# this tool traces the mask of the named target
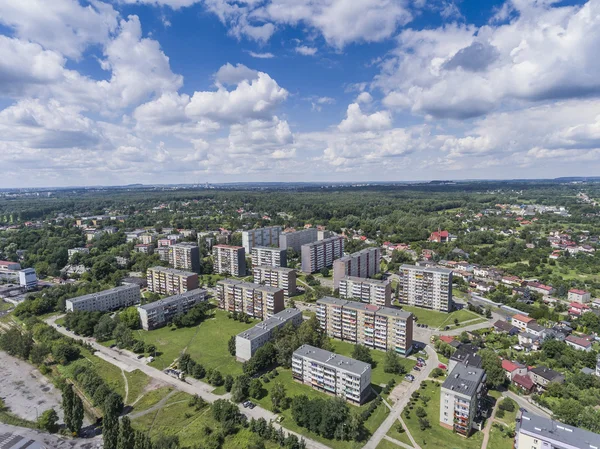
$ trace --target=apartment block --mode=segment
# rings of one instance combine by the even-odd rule
[[[341,279],[346,276],[351,276],[363,278],[368,278],[380,272],[381,254],[381,249],[378,247],[367,248],[336,260],[333,263],[334,289],[339,288]]]
[[[408,305],[420,307],[446,312],[452,311],[452,270],[441,268],[424,267],[411,265],[402,265],[400,269],[401,286],[400,297],[400,302]]]
[[[252,317],[264,320],[283,310],[284,308],[284,294],[282,289],[240,281],[232,279],[219,280],[216,286],[219,308],[223,309],[230,312],[242,312]]]
[[[367,279],[360,277],[346,276],[340,279],[339,286],[339,294],[342,299],[357,299],[363,302],[384,307],[390,307],[392,298],[391,283],[387,281],[372,279]]]
[[[198,276],[196,273],[164,267],[156,266],[148,269],[147,274],[148,290],[162,295],[175,295],[199,288]]]
[[[250,254],[253,248],[257,246],[264,247],[270,247],[272,246],[279,247],[279,237],[282,231],[281,226],[274,226],[242,231],[242,244],[247,254]]]
[[[590,292],[578,289],[572,289],[568,291],[568,296],[567,300],[570,302],[573,302],[585,304],[590,302],[591,300],[591,296]]]
[[[440,425],[467,437],[470,435],[472,429],[476,427],[476,422],[481,421],[481,403],[486,394],[486,389],[485,385],[486,375],[483,369],[463,364],[458,364],[451,372],[442,385],[440,399]]]
[[[318,240],[318,232],[316,228],[309,228],[301,230],[292,232],[282,233],[279,237],[279,247],[282,249],[292,249],[297,252],[300,252],[302,245],[308,244],[314,242]]]
[[[234,276],[246,276],[246,270],[245,249],[239,246],[219,245],[215,245],[213,248],[213,271],[219,274],[228,273]]]
[[[206,290],[202,289],[195,289],[147,304],[138,307],[141,325],[144,330],[152,330],[163,326],[170,322],[175,316],[187,313],[197,303],[206,301],[208,296]]]
[[[283,290],[286,297],[293,296],[297,290],[296,277],[297,279],[296,270],[289,268],[263,265],[253,266],[253,273],[254,283],[266,285]]]
[[[600,435],[586,430],[575,427],[533,414],[523,409],[521,409],[518,415],[514,445],[514,449],[546,448],[553,449],[595,449],[600,447]]]
[[[189,242],[183,242],[169,246],[169,262],[172,267],[176,269],[191,271],[195,273],[200,273],[200,267],[199,248],[197,244]]]
[[[295,308],[286,308],[263,321],[252,328],[241,333],[236,336],[236,357],[238,361],[246,361],[250,359],[259,348],[272,339],[275,330],[281,328],[290,322],[295,326],[299,326],[303,321],[302,312]]]
[[[336,236],[330,238],[304,245],[301,248],[302,271],[305,273],[315,273],[323,268],[332,266],[333,262],[343,256],[344,240],[341,236]]]
[[[269,247],[256,246],[252,248],[251,254],[252,266],[264,265],[268,265],[278,267],[287,267],[286,250],[282,249]]]
[[[292,354],[292,374],[294,379],[305,384],[310,385],[315,389],[344,399],[355,404],[362,404],[367,400],[370,394],[371,372],[371,365],[363,362],[308,345],[303,345]]]
[[[372,348],[386,351],[392,349],[398,353],[406,356],[411,353],[413,346],[413,332],[414,318],[411,313],[388,307],[382,307],[329,297],[325,297],[317,301],[317,317],[323,330],[331,337],[355,344],[360,344]]]
[[[103,291],[82,296],[66,300],[66,309],[68,312],[77,311],[109,311],[131,306],[135,305],[140,303],[140,289],[138,285],[132,284],[126,284],[121,286]]]

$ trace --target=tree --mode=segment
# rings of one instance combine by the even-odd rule
[[[427,413],[423,407],[417,407],[415,411],[416,416],[420,418],[423,418],[427,416]]]
[[[230,354],[230,355],[235,356],[236,352],[236,336],[234,335],[232,335],[228,341],[228,350]]]
[[[248,398],[249,392],[250,380],[249,376],[243,374],[236,377],[233,383],[231,390],[231,398],[233,402],[241,402]]]
[[[72,343],[65,342],[61,342],[54,346],[52,352],[53,356],[60,365],[65,365],[71,361],[75,360],[79,357],[80,353],[80,349]]]
[[[75,394],[74,396],[72,416],[72,427],[68,428],[75,434],[78,435],[80,432],[83,424],[84,414],[84,410],[83,403],[79,395]]]
[[[140,322],[139,312],[136,307],[128,307],[123,311],[119,313],[119,321],[124,324],[130,329],[134,330],[139,328]]]
[[[234,381],[234,379],[232,375],[228,374],[227,376],[226,374],[224,381],[224,385],[226,392],[230,392],[232,388]]]
[[[485,316],[487,319],[491,319],[492,317],[492,312],[490,308],[486,308],[485,315]]]
[[[122,348],[127,348],[131,347],[134,341],[133,335],[131,329],[127,325],[123,323],[119,323],[115,328],[113,333],[113,337],[116,341],[117,345]]]
[[[367,347],[357,344],[353,347],[352,358],[366,363],[373,364],[373,360],[370,351]]]
[[[248,392],[250,397],[254,398],[255,399],[259,399],[263,397],[263,386],[261,380],[257,378],[251,380],[250,383]]]
[[[392,349],[391,349],[386,352],[386,355],[384,361],[384,372],[394,374],[403,374],[407,371],[401,363],[399,355]]]
[[[106,398],[103,405],[103,437],[104,449],[117,449],[117,445],[119,432],[119,416],[123,407],[123,402],[121,396],[116,393],[112,392]]]
[[[276,381],[273,386],[270,393],[273,407],[273,411],[277,413],[280,409],[284,400],[286,397],[286,392],[285,387],[280,381]]]
[[[217,370],[213,370],[210,375],[208,380],[211,385],[215,386],[219,386],[223,385],[224,381],[222,374]]]
[[[69,430],[73,431],[74,426],[73,423],[74,398],[75,394],[74,395],[73,387],[71,383],[66,383],[63,389],[62,394],[62,405],[64,413],[64,421],[65,425]]]
[[[131,424],[130,420],[128,416],[124,416],[121,420],[119,428],[119,432],[117,442],[117,449],[134,449],[135,443],[135,435],[133,430]]]
[[[492,388],[496,388],[504,384],[506,380],[506,376],[502,367],[500,359],[494,351],[490,349],[483,349],[478,352],[482,359],[482,367],[486,372],[488,386]]]
[[[134,449],[152,449],[152,444],[150,438],[143,432],[139,431],[135,431],[134,442]]]
[[[330,276],[330,272],[329,268],[325,267],[324,267],[318,272],[324,277],[328,277]]]
[[[58,422],[59,418],[55,410],[52,408],[43,412],[39,417],[37,421],[37,424],[39,428],[47,431],[54,434],[58,429]]]
[[[94,328],[94,337],[99,341],[105,341],[111,339],[114,331],[118,323],[108,314],[104,314],[100,319]]]

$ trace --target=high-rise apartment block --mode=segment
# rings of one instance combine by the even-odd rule
[[[281,226],[274,226],[242,231],[242,244],[247,254],[250,254],[253,248],[257,246],[268,247],[279,247],[279,236],[282,230]]]
[[[199,288],[198,274],[166,267],[155,266],[148,269],[147,274],[148,290],[162,295],[175,295]]]
[[[486,378],[486,374],[483,369],[461,363],[456,365],[442,385],[440,399],[440,426],[447,428],[465,436],[469,436],[476,423],[481,417],[481,411],[482,401],[486,394],[486,389],[485,384]]]
[[[349,255],[340,258],[334,261],[333,265],[334,289],[339,288],[341,279],[346,276],[351,276],[363,278],[368,278],[380,272],[381,254],[381,249],[378,247],[367,248]]]
[[[200,272],[199,248],[197,244],[189,242],[183,242],[169,246],[169,262],[172,267],[176,269],[191,271],[196,273]]]
[[[433,268],[410,265],[401,265],[400,272],[401,284],[400,298],[400,302],[412,306],[416,306],[445,312],[452,311],[452,270],[441,268]]]
[[[288,297],[293,296],[296,292],[296,271],[290,268],[269,266],[265,265],[253,266],[253,273],[254,283],[266,285],[279,289],[283,289],[284,295]]]
[[[138,306],[138,310],[142,327],[145,330],[152,330],[163,326],[170,322],[175,316],[187,313],[194,305],[207,300],[207,291],[203,289],[194,289],[178,295],[173,296],[140,306]]]
[[[138,285],[132,284],[126,284],[121,286],[103,291],[89,294],[66,300],[66,309],[68,312],[79,311],[109,311],[131,306],[140,303],[140,289]]]
[[[391,283],[387,281],[350,276],[346,276],[340,279],[339,288],[339,294],[342,299],[357,299],[363,302],[383,307],[391,307],[391,297],[392,299]]]
[[[267,265],[279,267],[283,267],[287,266],[286,254],[286,250],[277,248],[254,246],[251,253],[252,266]]]
[[[371,389],[371,365],[367,363],[343,356],[318,348],[308,345],[303,345],[292,354],[292,374],[294,379],[311,386],[315,389],[337,396],[356,404],[361,404],[368,399]]]
[[[242,332],[236,336],[236,358],[240,361],[246,361],[250,359],[259,348],[272,339],[275,330],[281,328],[290,322],[295,326],[299,326],[303,321],[302,312],[295,308],[287,308],[259,323],[251,329]]]
[[[316,228],[310,228],[306,229],[292,232],[282,233],[279,237],[279,247],[282,249],[292,249],[297,252],[300,252],[302,245],[314,242],[318,240],[318,232]]]
[[[323,330],[331,337],[372,348],[386,351],[392,349],[400,354],[409,355],[413,347],[413,326],[414,318],[412,314],[395,308],[383,307],[329,297],[325,297],[317,301],[317,317]]]
[[[213,271],[219,274],[228,273],[231,275],[240,277],[246,275],[246,268],[245,251],[244,247],[225,245],[215,245],[213,248]]]
[[[252,317],[264,320],[283,310],[284,308],[284,293],[282,289],[275,288],[270,286],[244,282],[232,279],[219,280],[216,286],[219,308],[232,312],[244,313]]]
[[[343,256],[344,240],[342,236],[335,236],[330,238],[304,245],[301,248],[302,271],[305,273],[315,273],[323,268],[332,266],[334,260],[341,258]]]

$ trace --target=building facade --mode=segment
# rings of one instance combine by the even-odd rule
[[[434,268],[409,265],[402,265],[400,269],[400,302],[404,304],[431,309],[444,312],[452,311],[452,270],[441,268]]]
[[[392,295],[391,288],[391,283],[387,281],[349,276],[346,276],[340,279],[339,288],[339,294],[342,299],[358,299],[363,302],[384,307],[390,307]]]
[[[266,285],[283,290],[285,296],[289,297],[294,295],[297,290],[297,285],[296,280],[297,276],[295,270],[290,268],[270,266],[263,265],[253,266],[253,275],[254,283]]]
[[[380,272],[381,254],[381,249],[378,247],[367,248],[336,260],[333,263],[334,289],[338,289],[342,278],[349,276],[364,278],[370,277]]]
[[[207,291],[203,289],[194,289],[181,294],[176,295],[147,304],[138,307],[141,325],[144,330],[152,330],[163,326],[170,322],[175,316],[187,313],[194,305],[207,300]]]
[[[310,385],[315,389],[337,396],[356,404],[362,404],[367,400],[370,394],[371,372],[371,365],[363,362],[308,345],[303,345],[292,354],[292,374],[294,379],[305,384]]]
[[[335,236],[330,238],[304,245],[301,248],[301,255],[302,271],[305,273],[315,273],[323,268],[332,266],[335,260],[340,258],[343,256],[344,240],[341,236]]]
[[[314,242],[318,240],[318,232],[316,228],[307,229],[291,232],[284,233],[280,234],[279,239],[279,247],[282,249],[292,249],[297,252],[300,252],[302,245],[308,244]]]
[[[200,267],[199,248],[197,244],[189,242],[182,242],[169,246],[169,263],[174,268],[189,271],[196,273],[200,273]]]
[[[252,266],[267,265],[278,267],[287,267],[286,250],[276,248],[256,246],[252,248],[251,254]]]
[[[131,284],[127,284],[115,288],[66,300],[66,308],[67,312],[80,311],[109,311],[132,306],[140,303],[140,289],[138,285]]]
[[[556,449],[594,449],[600,447],[600,435],[589,431],[565,424],[533,414],[521,409],[518,414],[517,425],[515,434],[514,449],[532,449],[530,448],[543,449],[547,448]]]
[[[219,308],[231,312],[244,313],[254,318],[264,320],[276,314],[284,309],[284,294],[283,289],[275,288],[270,286],[244,282],[232,279],[219,280],[216,286]]]
[[[585,304],[590,302],[591,300],[591,296],[590,292],[578,289],[572,289],[568,291],[568,298],[567,298],[569,302],[575,302]]]
[[[221,274],[228,273],[231,275],[240,277],[246,275],[246,268],[245,251],[244,247],[225,245],[215,245],[213,248],[213,269],[214,273]]]
[[[414,319],[413,314],[396,309],[360,303],[355,301],[347,301],[330,297],[325,297],[317,301],[317,317],[323,330],[331,337],[372,348],[386,351],[392,349],[396,352],[406,356],[411,353],[413,346],[413,329]]]
[[[242,234],[242,245],[245,249],[246,253],[250,254],[253,248],[257,246],[268,247],[273,247],[271,246],[279,247],[279,239],[282,229],[280,226],[273,226],[243,231]]]
[[[198,276],[196,273],[164,267],[156,266],[148,269],[147,274],[148,290],[162,295],[175,295],[199,288]]]
[[[485,385],[486,375],[483,369],[470,366],[466,364],[457,364],[442,385],[440,399],[440,424],[441,426],[454,431],[464,436],[469,436],[472,429],[476,427],[476,421],[479,421],[481,416],[481,403],[486,394],[486,390]]]
[[[236,357],[238,361],[246,361],[250,359],[259,348],[272,339],[275,330],[283,327],[289,322],[298,327],[303,321],[302,312],[295,308],[287,308],[270,317],[248,330],[240,333],[236,337]]]

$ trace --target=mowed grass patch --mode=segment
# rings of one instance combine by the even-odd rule
[[[139,330],[136,334],[136,338],[155,345],[159,354],[150,365],[163,370],[174,362],[185,349],[195,361],[201,364],[207,369],[218,369],[224,375],[228,374],[237,375],[242,374],[242,364],[236,362],[235,357],[230,355],[228,349],[228,342],[231,337],[254,326],[258,322],[244,323],[228,318],[228,314],[221,310],[214,310],[214,318],[210,318],[196,326],[188,328],[173,329],[172,327],[165,327],[150,331]]]
[[[490,432],[490,436],[488,442],[487,449],[512,449],[514,442],[514,438],[510,438],[508,437],[498,429],[492,426]]]
[[[133,371],[124,373],[128,383],[128,397],[127,404],[131,404],[137,400],[143,392],[150,380],[150,378],[140,370],[135,370]]]
[[[402,426],[400,422],[398,421],[397,420],[388,432],[387,435],[388,436],[395,439],[410,446],[412,446],[412,442],[410,440],[406,431],[406,429],[404,432],[400,432],[397,430],[399,426]]]
[[[426,324],[431,328],[439,328],[448,325],[451,329],[456,327],[454,324],[454,320],[458,318],[459,324],[466,321],[482,317],[472,312],[464,309],[451,312],[452,313],[447,313],[416,307],[404,305],[401,304],[402,309],[407,312],[411,312],[417,319],[417,323],[422,324]]]
[[[376,449],[397,449],[401,447],[388,440],[384,439],[383,438],[377,446]]]
[[[132,413],[137,413],[149,409],[158,403],[173,391],[173,387],[162,387],[157,389],[146,392],[142,398],[138,401],[136,403],[133,408],[134,412]]]

